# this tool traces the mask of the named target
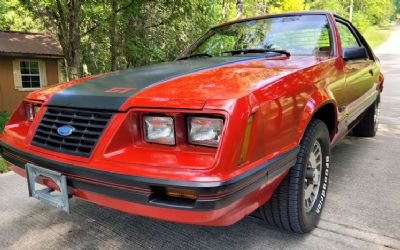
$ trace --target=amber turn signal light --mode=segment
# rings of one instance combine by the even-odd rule
[[[254,114],[252,114],[249,118],[247,122],[246,127],[244,138],[242,145],[242,149],[241,151],[239,164],[241,164],[247,160],[247,156],[250,142],[251,131],[254,118]]]
[[[191,199],[195,200],[198,197],[196,191],[187,189],[183,189],[170,187],[167,187],[166,190],[166,195],[171,197],[178,198],[182,198]]]

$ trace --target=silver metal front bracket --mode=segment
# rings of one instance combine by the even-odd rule
[[[50,205],[61,209],[68,213],[70,213],[69,207],[68,192],[66,180],[65,176],[58,172],[47,169],[34,165],[30,163],[26,163],[25,166],[27,177],[29,193],[29,196],[37,199],[45,203]],[[36,190],[35,185],[36,180],[38,177],[42,177],[51,179],[59,188],[61,194],[56,196],[50,195],[54,190],[50,188],[45,188],[40,190]]]

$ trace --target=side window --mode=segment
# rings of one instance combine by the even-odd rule
[[[342,48],[351,48],[360,47],[360,45],[357,39],[349,28],[349,27],[342,23],[338,22],[336,22],[338,29]]]

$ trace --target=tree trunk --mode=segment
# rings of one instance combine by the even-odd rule
[[[228,0],[223,0],[222,3],[222,20],[225,20],[226,19],[226,15],[228,6]]]
[[[267,4],[268,0],[257,0],[256,3],[256,15],[264,15],[267,13],[268,7],[267,9]]]
[[[117,8],[118,10],[117,0],[111,0],[111,8],[112,10],[111,15],[110,25],[111,23],[110,32],[110,41],[111,47],[110,45],[111,64],[111,71],[116,71],[117,69],[117,21]]]
[[[66,9],[62,4],[60,0],[55,1],[57,5],[58,29],[58,34],[59,38],[68,66],[70,79],[76,79],[80,77],[80,43],[81,39],[80,26],[81,21],[80,18],[80,9],[82,4],[82,0],[72,0],[67,3]]]
[[[70,63],[71,71],[71,75],[72,79],[76,79],[80,77],[80,44],[81,40],[80,29],[80,10],[82,2],[82,0],[71,0],[70,5],[70,15],[69,26],[71,49],[71,54],[72,58],[71,59],[72,63]]]
[[[242,18],[243,12],[243,1],[245,0],[236,0],[236,18]]]
[[[264,7],[263,8],[263,14],[268,14],[269,10],[268,12],[268,7],[269,1],[268,0],[264,0],[263,3]]]

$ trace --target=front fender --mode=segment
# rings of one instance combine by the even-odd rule
[[[334,128],[338,127],[337,126],[338,120],[338,114],[337,103],[334,98],[332,94],[328,91],[321,89],[316,89],[311,95],[305,106],[300,119],[299,123],[299,127],[298,131],[296,135],[296,142],[300,143],[306,129],[311,120],[316,116],[317,112],[328,105],[332,106],[334,107],[333,112],[329,115],[334,115],[333,124],[329,124]],[[331,140],[335,133],[335,128],[330,133]]]

